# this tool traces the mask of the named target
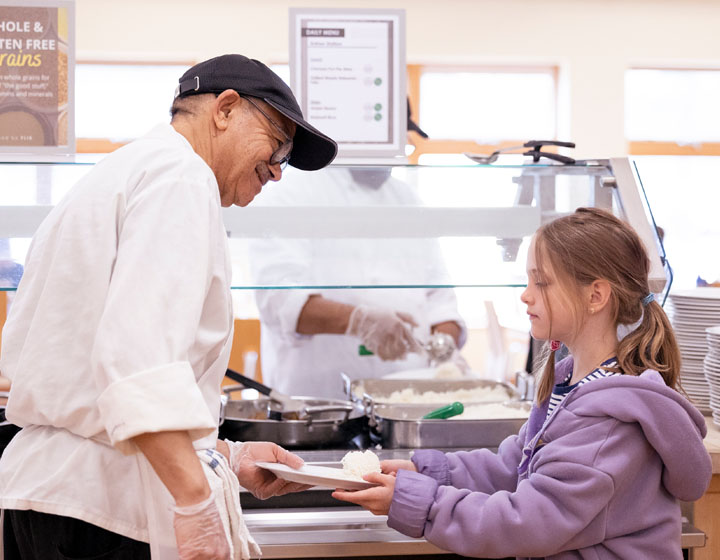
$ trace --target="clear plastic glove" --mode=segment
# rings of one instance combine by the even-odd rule
[[[273,496],[306,490],[311,486],[286,481],[277,477],[269,471],[256,466],[256,461],[283,463],[293,468],[299,468],[305,463],[300,457],[271,442],[247,442],[243,443],[224,440],[229,448],[229,464],[231,469],[237,477],[241,485],[259,499],[266,499]]]
[[[410,352],[418,351],[421,347],[412,334],[412,328],[419,326],[412,316],[403,312],[397,312],[392,310],[358,305],[352,312],[349,319],[346,334],[356,336],[361,339],[366,348],[384,360],[396,360],[403,359]]]
[[[214,499],[214,495],[212,492],[207,499],[197,504],[174,508],[174,527],[180,560],[230,560],[230,548],[224,527]]]

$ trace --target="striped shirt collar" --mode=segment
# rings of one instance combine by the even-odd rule
[[[565,398],[576,388],[594,380],[623,374],[618,365],[618,361],[615,356],[604,361],[595,369],[575,384],[569,385],[572,375],[572,371],[570,371],[565,379],[561,382],[556,384],[550,397],[546,418],[550,417],[552,413]]]

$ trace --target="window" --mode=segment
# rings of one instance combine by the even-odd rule
[[[157,123],[169,121],[169,111],[179,77],[195,62],[185,63],[159,63],[155,64],[135,63],[77,63],[76,68],[76,133],[78,152],[106,152],[144,134]],[[270,66],[284,81],[289,82],[289,64],[275,64]]]
[[[125,142],[144,134],[157,123],[169,121],[169,111],[178,79],[191,64],[134,64],[78,63],[76,67],[76,136],[78,140],[78,151],[81,151],[83,139],[103,139],[115,142]]]
[[[557,69],[551,66],[529,67],[500,66],[496,67],[441,67],[408,65],[408,82],[413,116],[430,138],[424,140],[414,135],[416,149],[410,157],[410,162],[417,163],[421,156],[431,154],[457,154],[467,151],[489,153],[496,149],[520,144],[531,139],[554,139],[557,135]]]
[[[720,105],[716,102],[720,97],[720,70],[664,69],[630,69],[625,73],[625,134],[630,143],[630,154],[691,154],[720,155]]]
[[[525,73],[505,71],[424,71],[420,80],[420,105],[419,118],[423,129],[434,139],[467,139],[487,143],[516,138],[554,138],[556,131],[554,77],[548,72],[535,72]]]

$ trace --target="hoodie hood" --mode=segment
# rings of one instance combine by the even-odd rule
[[[666,386],[660,374],[653,370],[648,370],[639,376],[622,375],[610,377],[598,382],[588,383],[574,390],[562,404],[576,414],[584,416],[612,417],[622,422],[639,424],[647,440],[660,456],[664,464],[663,483],[668,492],[680,500],[692,501],[701,497],[705,491],[712,473],[711,459],[702,441],[707,431],[704,417],[683,395]]]

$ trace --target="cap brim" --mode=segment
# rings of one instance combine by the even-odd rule
[[[297,125],[296,133],[293,138],[293,149],[288,163],[295,168],[308,171],[321,169],[331,163],[337,154],[338,148],[336,142],[305,121],[302,116],[282,106],[270,99],[264,98],[266,102]]]

